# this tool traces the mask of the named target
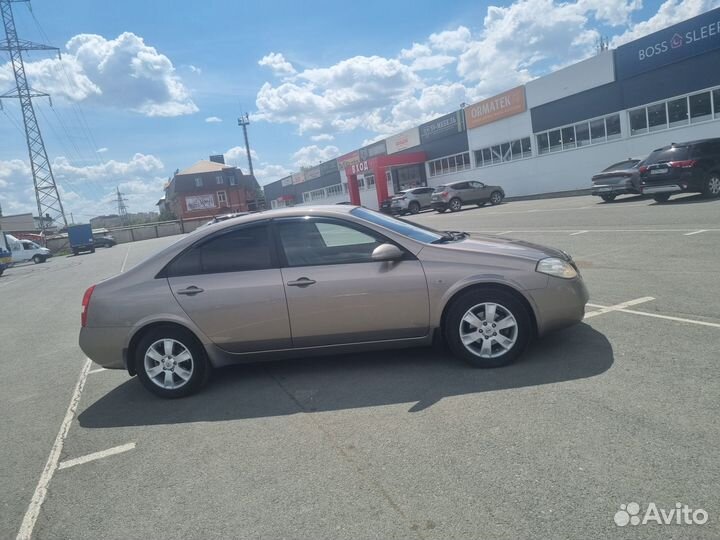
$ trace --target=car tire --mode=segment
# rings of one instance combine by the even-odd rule
[[[484,201],[476,203],[479,208],[484,207],[487,201]]]
[[[533,333],[531,317],[527,307],[515,294],[502,290],[486,288],[467,291],[453,301],[446,315],[443,331],[449,347],[455,356],[478,368],[496,368],[510,364],[522,353],[527,346]],[[479,337],[474,341],[469,341],[475,332]],[[507,325],[499,329],[490,325],[494,324],[499,325]],[[494,316],[491,320],[490,309],[494,310]]]
[[[160,326],[152,329],[141,338],[134,352],[135,358],[135,372],[145,388],[159,397],[171,399],[188,396],[198,391],[209,374],[209,365],[204,349],[192,333],[186,330],[172,326]]]
[[[435,208],[436,212],[441,213],[442,213],[446,212],[447,208]]]
[[[670,193],[661,193],[653,195],[653,199],[658,203],[664,203],[668,201],[670,197]]]
[[[409,213],[415,215],[413,214],[418,214],[420,211],[420,204],[416,201],[412,201],[409,205]]]
[[[705,197],[712,198],[720,197],[720,173],[716,172],[711,172],[705,182],[703,186],[703,194]]]
[[[611,194],[607,194],[605,195],[601,195],[601,198],[604,202],[609,203],[613,202],[615,200],[616,196],[617,195]]]
[[[490,199],[490,203],[493,205],[497,205],[501,203],[503,199],[504,198],[502,193],[498,191],[495,191],[491,193]]]
[[[95,249],[94,247],[90,249],[90,253],[95,253]]]
[[[452,199],[449,202],[449,208],[451,212],[455,212],[460,211],[462,207],[462,200],[457,197]]]
[[[32,257],[32,261],[36,264],[39,264],[43,262],[44,262],[42,257],[39,255],[35,255]]]

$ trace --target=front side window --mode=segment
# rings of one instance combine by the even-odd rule
[[[402,220],[377,212],[363,208],[356,208],[351,211],[352,215],[411,239],[424,243],[431,243],[439,240],[444,236],[435,230]],[[441,185],[436,188],[436,192],[442,191],[447,187]]]
[[[281,221],[277,223],[276,230],[289,267],[373,262],[371,257],[373,250],[384,242],[381,238],[369,231],[362,231],[348,225],[327,221],[304,220]]]
[[[269,234],[269,230],[267,224],[246,227],[222,234],[198,245],[191,247],[174,260],[168,267],[167,276],[173,277],[270,269],[272,267]]]

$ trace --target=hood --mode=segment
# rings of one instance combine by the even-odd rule
[[[556,257],[565,260],[571,260],[571,257],[562,250],[533,243],[524,241],[488,235],[475,235],[472,237],[461,241],[444,244],[433,244],[433,247],[445,248],[453,250],[521,258],[532,260],[538,260],[549,257]]]

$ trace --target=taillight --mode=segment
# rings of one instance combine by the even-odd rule
[[[86,327],[87,323],[87,316],[89,304],[92,295],[96,286],[94,285],[86,290],[83,297],[82,301],[81,322],[81,327]]]
[[[442,198],[443,198],[447,199],[449,195],[449,192],[445,191],[440,194]]]
[[[644,173],[648,171],[648,167],[646,166],[642,166],[639,168],[639,172],[642,173]]]
[[[690,159],[692,160],[673,161],[669,162],[668,165],[673,168],[692,168],[697,162],[697,160]]]

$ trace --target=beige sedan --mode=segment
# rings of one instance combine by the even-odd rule
[[[433,338],[444,338],[455,355],[478,367],[500,367],[515,360],[533,337],[580,322],[589,295],[572,259],[560,250],[498,237],[470,237],[464,233],[435,231],[360,207],[342,205],[292,208],[252,214],[224,221],[190,234],[130,270],[91,287],[84,295],[80,347],[94,361],[105,368],[126,370],[157,395],[170,398],[191,394],[201,386],[211,368],[242,362],[432,344]]]

